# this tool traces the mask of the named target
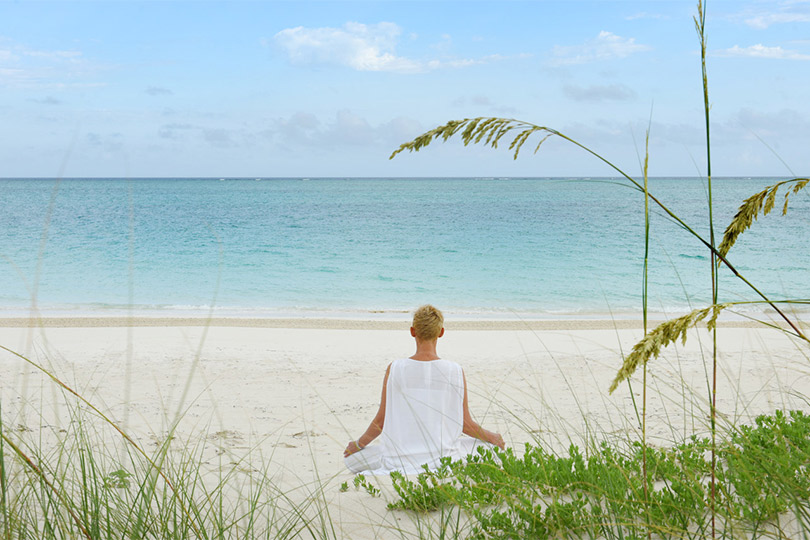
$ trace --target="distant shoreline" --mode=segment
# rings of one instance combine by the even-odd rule
[[[619,176],[582,175],[578,176],[373,176],[254,176],[146,176],[118,177],[101,175],[97,176],[59,177],[45,176],[0,176],[0,180],[94,180],[207,180],[212,181],[227,180],[250,181],[295,180],[388,180],[445,180],[496,180],[500,179],[517,180],[525,179],[529,180],[548,179],[552,180],[569,179],[573,180],[590,179],[612,179],[623,178]],[[755,179],[783,179],[788,177],[783,174],[761,175],[745,176],[735,175],[713,176],[713,179],[740,178]],[[705,179],[703,175],[660,175],[648,177],[652,180],[661,179],[665,180],[674,179]]]
[[[408,320],[397,320],[330,318],[274,318],[212,317],[117,317],[53,317],[31,318],[24,317],[0,318],[0,328],[93,328],[116,327],[207,327],[268,328],[344,330],[399,330],[408,328]],[[510,320],[504,319],[448,320],[446,326],[448,330],[455,331],[587,330],[638,329],[643,327],[642,319],[550,319]],[[748,320],[718,321],[718,327],[735,328],[751,328],[762,327],[761,323]],[[653,328],[663,320],[648,320],[648,328]]]

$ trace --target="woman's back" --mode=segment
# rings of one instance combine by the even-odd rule
[[[462,433],[464,385],[463,375],[460,365],[446,360],[421,361],[410,359],[401,359],[392,363],[387,384],[385,418],[383,435],[385,447],[384,464],[385,468],[408,469],[420,468],[422,464],[437,465],[441,456],[454,456],[457,452],[458,440]]]

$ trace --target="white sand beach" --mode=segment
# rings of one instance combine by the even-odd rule
[[[343,467],[342,452],[347,442],[361,434],[378,408],[383,374],[388,363],[414,352],[407,321],[256,320],[48,319],[31,329],[23,319],[0,322],[0,344],[38,363],[97,407],[143,447],[154,449],[166,436],[181,413],[172,436],[197,448],[210,471],[238,468],[245,476],[262,470],[295,498],[310,495],[322,486],[322,498],[339,537],[384,538],[390,528],[407,529],[413,517],[384,507],[395,498],[384,478],[376,480],[383,489],[382,498],[373,498],[363,491],[339,492],[339,485],[354,478]],[[517,449],[532,440],[558,451],[587,439],[631,439],[638,436],[639,424],[627,383],[610,396],[607,390],[625,355],[643,334],[637,321],[449,322],[438,353],[463,365],[468,383],[471,414],[485,427],[502,433],[507,445]],[[777,330],[740,322],[719,328],[718,409],[722,422],[745,422],[776,409],[808,408],[810,366],[807,349]],[[706,330],[692,330],[685,346],[672,347],[649,363],[648,430],[651,443],[665,446],[707,430],[707,374],[711,371]],[[30,364],[9,352],[0,351],[2,420],[19,435],[49,440],[71,430],[71,413],[79,402]],[[636,402],[640,407],[640,377],[638,373],[632,379]],[[84,404],[85,418],[96,417]]]

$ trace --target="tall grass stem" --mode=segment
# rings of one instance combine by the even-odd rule
[[[706,11],[702,0],[698,0],[698,12],[695,22],[700,42],[702,83],[704,108],[705,128],[705,141],[707,172],[707,190],[709,226],[711,286],[712,292],[711,296],[713,306],[718,304],[718,280],[713,215],[711,152],[710,109],[706,55],[707,44],[706,33]],[[716,455],[717,451],[716,432],[717,365],[717,329],[715,325],[711,330],[712,336],[712,377],[710,401],[711,445],[711,488],[710,501],[712,528],[712,538],[716,538]]]

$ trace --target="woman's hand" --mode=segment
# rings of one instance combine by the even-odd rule
[[[354,441],[354,440],[349,442],[345,450],[344,451],[344,457],[347,457],[363,449],[358,445],[357,441]]]

